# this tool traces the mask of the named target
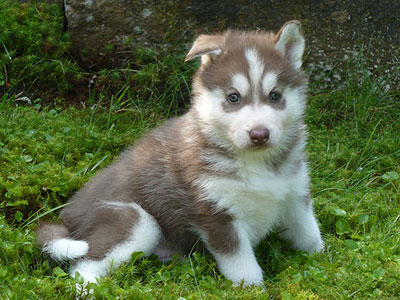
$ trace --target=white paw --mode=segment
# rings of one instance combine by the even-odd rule
[[[233,281],[234,286],[239,286],[243,284],[243,286],[259,286],[263,285],[264,281],[263,280],[262,273],[260,274],[243,274],[236,277],[238,278],[234,279],[230,279]]]
[[[245,265],[238,263],[237,265],[233,261],[232,265],[224,268],[219,267],[221,271],[225,277],[233,282],[235,286],[239,286],[242,284],[245,286],[257,285],[258,286],[263,284],[263,274],[262,270],[258,264]]]
[[[292,245],[297,249],[299,250],[309,252],[307,253],[322,252],[324,249],[324,243],[321,237],[318,235],[317,237],[304,239],[304,240],[298,241]]]

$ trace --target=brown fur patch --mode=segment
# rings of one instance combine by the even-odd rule
[[[139,213],[133,208],[122,208],[100,207],[102,208],[97,208],[92,216],[92,219],[85,235],[87,236],[86,240],[89,244],[89,252],[85,257],[92,260],[101,259],[114,247],[127,239],[130,235],[134,234],[134,229],[139,220]]]
[[[207,201],[203,201],[197,203],[199,215],[191,221],[200,229],[200,230],[206,234],[208,246],[212,248],[213,251],[220,253],[234,253],[239,245],[239,239],[237,234],[235,230],[232,225],[232,218],[230,215],[223,213],[215,213],[215,209]]]
[[[206,222],[211,222],[202,229],[209,234],[211,243],[216,249],[230,251],[236,246],[235,237],[220,239],[229,228],[231,218],[223,212],[218,212],[211,203],[204,200],[195,185],[196,179],[205,174],[220,176],[233,176],[230,172],[216,171],[209,162],[202,159],[203,150],[215,151],[223,155],[224,151],[213,145],[209,145],[199,129],[193,126],[194,113],[190,113],[182,117],[168,121],[162,126],[154,130],[136,145],[123,153],[118,161],[101,172],[70,200],[70,205],[63,209],[61,214],[64,223],[71,233],[72,237],[89,241],[89,257],[93,259],[101,259],[110,248],[125,239],[137,220],[137,216],[134,211],[124,212],[102,207],[102,201],[119,201],[128,203],[135,202],[152,215],[157,221],[168,244],[174,246],[175,250],[183,254],[189,253],[199,237],[194,233],[193,226],[198,226]],[[220,233],[211,228],[220,226]]]
[[[55,239],[66,238],[70,235],[67,229],[63,224],[57,223],[53,223],[44,221],[40,221],[40,223],[39,227],[37,231],[37,242],[40,246],[44,247],[47,243]]]

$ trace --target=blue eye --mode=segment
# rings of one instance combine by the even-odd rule
[[[280,93],[273,91],[271,91],[269,95],[270,100],[277,101],[279,101],[281,99],[282,95]]]
[[[232,102],[233,103],[237,103],[240,99],[240,97],[238,93],[232,93],[227,96],[228,101]]]

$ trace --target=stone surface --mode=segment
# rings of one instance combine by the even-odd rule
[[[72,41],[75,46],[75,54],[77,54],[81,61],[90,67],[105,64],[118,65],[124,58],[130,55],[135,47],[162,45],[166,43],[169,33],[174,32],[181,32],[181,29],[188,26],[187,20],[181,19],[177,24],[176,20],[177,12],[180,6],[180,2],[176,1],[153,1],[137,0],[133,1],[125,0],[65,0],[65,12],[67,20],[68,28]]]
[[[333,0],[326,1],[304,0],[274,1],[214,0],[193,1],[185,0],[178,1],[168,0],[164,1],[148,0],[65,0],[65,11],[68,27],[74,47],[75,56],[88,68],[99,68],[105,65],[116,66],[132,54],[136,47],[173,47],[177,44],[185,43],[189,45],[197,34],[224,30],[228,28],[247,29],[270,29],[277,30],[286,20],[297,19],[302,21],[307,39],[312,42],[308,44],[328,53],[336,53],[360,40],[367,42],[373,34],[382,41],[383,46],[400,46],[400,14],[393,13],[400,10],[400,2],[385,0],[379,1],[359,0],[353,1],[347,0],[343,1]]]
[[[349,20],[350,18],[350,17],[349,13],[345,10],[340,10],[342,11],[336,11],[331,14],[331,19],[342,24]]]

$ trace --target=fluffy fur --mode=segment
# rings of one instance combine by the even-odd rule
[[[183,256],[189,253],[196,244],[199,249],[204,247],[215,257],[220,271],[235,284],[258,285],[263,283],[262,271],[256,260],[253,249],[271,230],[278,229],[282,238],[291,242],[295,248],[309,252],[322,251],[323,244],[310,200],[308,167],[304,151],[306,134],[304,119],[307,79],[301,68],[301,59],[304,49],[304,41],[297,20],[285,24],[277,34],[269,32],[241,32],[231,31],[216,35],[201,35],[195,42],[185,60],[201,57],[202,63],[194,78],[192,108],[183,116],[172,119],[152,131],[123,153],[115,163],[101,172],[72,197],[61,213],[62,223],[56,224],[43,223],[38,230],[38,241],[45,251],[57,260],[72,260],[71,276],[78,272],[88,281],[94,281],[130,258],[132,252],[141,251],[148,255],[155,252],[165,261],[175,252]]]

